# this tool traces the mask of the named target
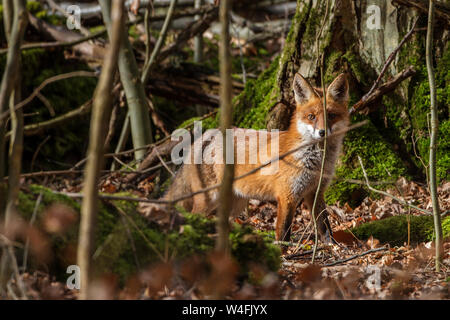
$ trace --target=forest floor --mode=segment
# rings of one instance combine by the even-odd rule
[[[434,255],[435,250],[432,242],[392,247],[381,244],[378,240],[372,238],[366,241],[359,241],[343,231],[364,223],[396,215],[409,213],[415,215],[421,214],[414,210],[409,211],[392,199],[387,197],[373,200],[366,198],[361,205],[353,209],[348,204],[329,206],[330,220],[337,244],[324,246],[320,241],[316,254],[315,263],[311,264],[312,251],[314,235],[310,215],[304,208],[299,207],[293,225],[293,240],[283,251],[281,269],[276,273],[255,269],[251,271],[259,280],[254,282],[233,277],[232,265],[222,259],[220,272],[194,282],[185,281],[176,270],[188,270],[186,274],[197,273],[203,266],[194,259],[187,262],[154,266],[131,279],[120,289],[113,277],[102,278],[97,284],[96,297],[106,299],[114,298],[125,299],[200,299],[211,298],[210,291],[221,284],[233,288],[224,296],[228,299],[426,299],[450,299],[450,239],[445,240],[444,247],[445,254],[441,272],[435,272]],[[51,275],[41,272],[22,274],[28,297],[34,299],[76,299],[78,290],[69,290],[65,283],[59,282]],[[247,212],[235,220],[239,224],[250,224],[258,230],[270,231],[274,229],[276,217],[276,204],[251,200]],[[431,208],[431,201],[427,191],[421,185],[403,180],[400,189],[388,191],[395,194],[401,191],[405,200],[420,203],[423,208]],[[446,183],[439,188],[440,203],[443,211],[450,209],[450,183]],[[13,279],[12,286],[16,284]]]
[[[408,214],[421,215],[419,211],[406,209],[392,198],[386,197],[374,200],[366,198],[361,205],[353,210],[348,204],[329,206],[330,220],[335,238],[339,245],[319,246],[314,266],[311,262],[311,250],[298,250],[298,245],[289,248],[283,256],[282,268],[279,272],[282,290],[279,298],[286,299],[450,299],[450,238],[444,244],[444,263],[440,273],[435,272],[435,263],[434,258],[435,250],[433,242],[391,247],[380,243],[377,239],[371,238],[366,241],[359,241],[343,231],[367,222],[387,218],[395,215]],[[294,237],[303,247],[312,248],[314,235],[309,212],[299,207],[293,227]],[[274,204],[254,202],[251,207],[249,220],[255,227],[265,229],[274,228],[276,213]],[[403,199],[411,203],[420,203],[422,208],[431,209],[431,200],[427,191],[416,183],[401,180],[401,190],[389,190],[390,193],[400,197],[399,191],[403,194]],[[450,209],[450,182],[439,187],[440,204],[443,211]]]

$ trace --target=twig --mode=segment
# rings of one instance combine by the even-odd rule
[[[231,72],[230,36],[229,29],[232,0],[220,0],[219,18],[221,29],[219,47],[220,91],[220,130],[223,141],[227,140],[226,131],[232,126],[233,118]],[[216,227],[218,235],[215,246],[216,250],[225,255],[230,254],[231,250],[229,240],[229,224],[228,220],[232,206],[231,204],[233,192],[234,172],[234,162],[225,161],[228,157],[229,152],[233,153],[233,149],[228,148],[228,141],[223,146],[222,155],[222,159],[225,164],[219,190],[219,206],[217,212],[217,218]],[[222,298],[224,297],[216,291],[216,298]]]
[[[37,92],[37,97],[45,106],[49,112],[49,113],[53,118],[56,114],[55,111],[49,100],[43,95],[39,92],[38,94]]]
[[[22,297],[24,300],[28,300],[28,298],[26,294],[26,289],[21,276],[19,270],[16,258],[14,252],[13,248],[11,245],[7,245],[7,249],[10,256],[10,260],[12,263],[12,265],[16,279],[19,288],[21,292]]]
[[[154,143],[148,144],[144,146],[123,151],[120,152],[110,153],[105,154],[104,157],[111,157],[116,156],[127,155],[133,153],[137,150],[141,150],[148,149],[152,147],[156,147],[160,145],[166,141],[172,138],[172,135],[169,135]],[[74,170],[79,167],[85,163],[87,159],[85,158],[81,160],[71,168]],[[204,116],[197,121],[201,121],[212,116],[217,114],[217,110]],[[179,129],[187,129],[193,126],[194,124],[195,123],[190,123],[190,124]],[[148,171],[134,171],[137,173],[141,173],[146,172]],[[111,170],[111,172],[117,172],[117,170]],[[170,162],[165,162],[168,163]]]
[[[67,113],[49,120],[33,124],[27,125],[24,127],[24,131],[25,135],[32,135],[37,134],[45,130],[52,128],[65,122],[75,117],[83,115],[90,112],[92,105],[92,99],[90,99],[77,108],[68,112]],[[118,85],[112,90],[112,94],[116,94],[122,86]],[[6,135],[7,139],[11,134],[9,131]],[[83,162],[87,159],[85,158]]]
[[[115,128],[116,128],[115,124],[117,120],[119,109],[119,103],[114,103],[114,104],[109,122],[108,131],[107,135],[105,139],[104,148],[105,150],[109,150],[111,141],[113,139],[115,132]]]
[[[424,169],[426,175],[426,179],[427,183],[429,180],[429,176],[428,167],[424,162],[422,157],[418,154],[416,146],[416,143],[420,136],[416,139],[414,137],[414,129],[412,129],[411,136],[412,144],[414,155],[418,158],[422,165]]]
[[[36,172],[21,174],[20,177],[23,178],[30,178],[44,176],[62,175],[79,174],[83,174],[85,170],[76,170],[71,169],[67,170],[62,170],[44,171]],[[162,168],[164,166],[161,164],[159,164],[141,171],[137,170],[133,171],[127,170],[101,170],[101,173],[109,174],[112,173],[125,173],[129,174],[130,173],[145,174],[154,170]],[[7,176],[3,178],[4,180],[8,180],[8,176]],[[172,162],[166,162],[168,164]]]
[[[112,97],[111,94],[114,88],[114,78],[118,64],[119,50],[121,50],[121,44],[124,37],[122,30],[125,30],[124,26],[124,15],[123,2],[120,0],[114,0],[109,8],[111,17],[108,23],[110,44],[102,65],[102,71],[93,98],[93,110],[91,116],[89,135],[89,143],[87,153],[88,160],[85,169],[83,192],[85,195],[82,202],[80,212],[80,225],[78,233],[77,262],[80,268],[80,277],[82,285],[78,298],[83,301],[92,297],[93,262],[92,255],[95,244],[95,239],[96,217],[98,213],[98,188],[97,188],[103,157],[106,134],[105,133],[111,112]]]
[[[328,267],[333,266],[350,261],[355,259],[366,255],[372,253],[382,251],[384,251],[388,249],[388,247],[383,247],[379,248],[371,249],[360,254],[355,255],[345,259],[334,261],[334,262],[323,265],[323,267]]]
[[[38,146],[32,157],[30,169],[30,171],[33,171],[34,164],[38,154],[43,145],[49,140],[51,136],[47,136]]]
[[[145,47],[145,57],[144,66],[148,64],[150,57],[151,53],[150,49],[151,41],[151,27],[150,23],[151,21],[151,17],[154,13],[153,1],[149,1],[146,8],[145,7],[144,22],[144,31],[146,36]]]
[[[141,78],[143,85],[145,85],[149,78],[151,71],[154,67],[156,58],[159,54],[162,47],[165,41],[169,28],[177,1],[178,0],[171,0],[169,8],[164,23],[157,41],[148,62],[144,67]]]
[[[106,30],[103,30],[88,36],[82,37],[78,39],[73,40],[69,41],[59,41],[49,42],[29,43],[25,44],[20,47],[21,52],[22,51],[34,49],[43,49],[50,48],[63,47],[74,46],[87,41],[103,36],[106,32]],[[7,49],[0,49],[0,54],[3,54],[7,52]]]
[[[124,166],[130,170],[133,171],[135,170],[128,165],[119,159],[115,156],[113,156],[113,159],[119,163],[120,164]]]
[[[411,204],[395,196],[384,191],[373,188],[370,184],[368,178],[367,174],[365,170],[360,156],[358,154],[358,158],[363,172],[364,177],[366,181],[366,185],[369,189],[370,190],[376,193],[378,193],[391,198],[397,201],[402,204],[410,207],[425,213],[430,214],[430,212],[426,210]]]
[[[247,74],[244,62],[242,46],[240,39],[239,31],[236,28],[234,24],[231,24],[231,26],[234,32],[237,39],[237,45],[238,43],[240,61],[242,73],[242,78],[244,86],[245,85],[247,81]]]
[[[36,201],[35,206],[33,211],[32,216],[29,223],[30,227],[33,226],[34,222],[36,218],[37,212],[41,202],[43,195],[43,191],[40,191],[39,195]],[[27,262],[29,246],[30,240],[28,236],[27,237],[23,257],[23,266],[22,266],[24,273],[26,270],[27,266]]]
[[[319,64],[320,72],[321,85],[323,93],[323,111],[325,134],[324,139],[323,150],[320,173],[318,184],[316,190],[312,207],[311,213],[313,220],[314,226],[315,238],[311,263],[314,264],[314,262],[318,244],[318,231],[316,218],[315,213],[316,206],[322,184],[325,166],[326,157],[327,141],[328,130],[327,119],[327,112],[326,105],[327,103],[325,91],[324,76],[323,72],[324,64],[324,52],[321,56],[321,63]],[[319,63],[320,52],[320,40],[326,20],[328,16],[329,6],[329,0],[327,0],[326,5],[325,14],[322,22],[321,27],[316,39],[317,63]]]
[[[175,176],[174,172],[169,168],[164,160],[163,160],[158,151],[156,147],[155,150],[157,156],[161,163],[173,177]]]

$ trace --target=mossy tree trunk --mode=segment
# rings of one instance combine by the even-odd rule
[[[383,78],[383,82],[412,64],[417,72],[413,77],[405,81],[392,92],[375,102],[366,110],[368,115],[354,115],[352,121],[369,120],[367,125],[347,134],[345,141],[344,155],[340,160],[336,173],[338,178],[325,196],[329,203],[340,201],[356,204],[367,194],[362,186],[348,183],[345,179],[364,179],[357,160],[358,154],[362,158],[370,180],[395,180],[400,175],[425,181],[429,141],[427,114],[429,103],[429,88],[427,78],[425,59],[426,14],[411,8],[396,5],[390,0],[358,1],[338,0],[330,2],[328,17],[324,24],[319,49],[325,56],[325,81],[328,85],[341,71],[349,74],[351,105],[355,103],[368,91],[380,72],[386,60],[412,26],[415,19],[420,16],[416,31],[399,52]],[[316,84],[320,85],[316,40],[321,27],[327,4],[327,0],[299,0],[294,18],[282,52],[257,80],[248,82],[243,93],[235,99],[234,123],[239,126],[260,129],[287,129],[294,105],[291,85],[294,76],[297,71]],[[439,179],[448,181],[450,143],[444,137],[449,135],[448,106],[450,99],[450,54],[448,42],[448,30],[442,28],[435,31],[435,51],[438,114],[440,122],[437,156],[437,174]]]

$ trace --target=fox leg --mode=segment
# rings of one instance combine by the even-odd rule
[[[326,204],[324,200],[323,192],[320,192],[317,198],[315,206],[314,214],[316,218],[317,223],[317,227],[321,240],[325,243],[330,243],[333,241],[332,236],[332,232],[330,224],[328,218],[328,213],[326,208]],[[312,192],[305,196],[305,203],[312,216],[312,208],[314,203],[315,193],[316,192]]]
[[[281,241],[289,241],[291,233],[291,226],[295,211],[296,207],[296,203],[292,202],[285,198],[277,197],[277,210],[276,233],[276,240]]]

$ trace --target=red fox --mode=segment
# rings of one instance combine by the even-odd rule
[[[306,143],[323,137],[326,129],[329,135],[339,130],[342,134],[330,136],[327,141],[326,159],[324,170],[324,176],[315,206],[315,215],[321,240],[328,243],[332,240],[332,234],[327,215],[324,193],[334,173],[335,162],[340,152],[345,130],[349,124],[349,116],[347,108],[349,98],[347,77],[342,73],[331,83],[326,91],[328,121],[325,129],[324,124],[322,90],[313,86],[299,74],[295,74],[293,88],[295,94],[296,108],[287,131],[272,132],[243,129],[233,129],[234,159],[239,159],[235,164],[235,177],[242,175],[258,167],[272,158],[266,151],[277,149],[277,154],[281,155]],[[234,181],[231,217],[243,212],[249,199],[277,201],[276,240],[290,240],[291,224],[297,207],[302,199],[307,207],[311,211],[318,184],[321,166],[323,141],[300,149],[277,162],[276,169],[270,174],[262,174],[256,173]],[[199,153],[210,157],[201,163],[193,161],[184,164],[177,173],[172,184],[162,199],[171,200],[220,183],[224,170],[222,144],[217,137],[221,137],[220,130],[206,130],[202,137],[204,142],[201,148],[190,152],[191,159]],[[211,214],[218,206],[218,188],[178,202],[187,210],[196,213]],[[251,133],[264,141],[258,147],[247,138],[240,138]]]

